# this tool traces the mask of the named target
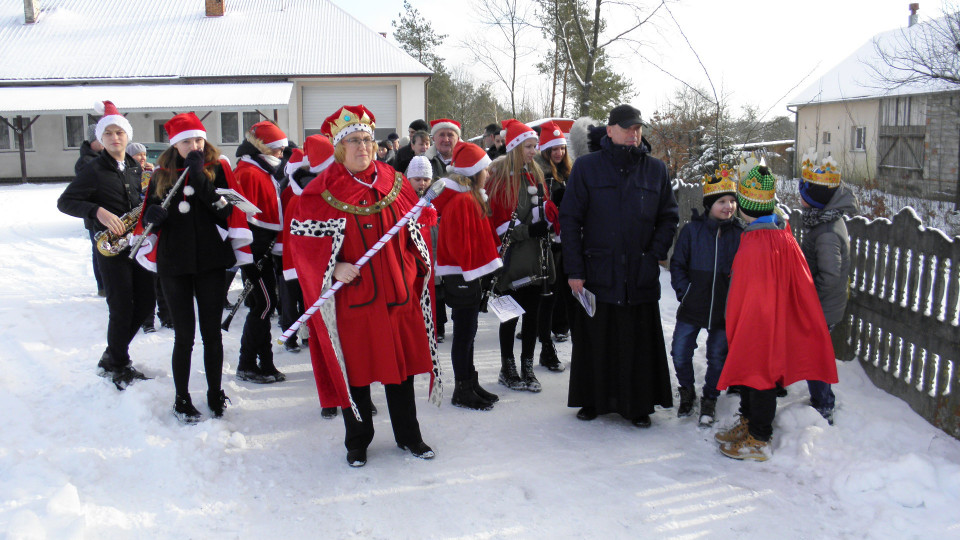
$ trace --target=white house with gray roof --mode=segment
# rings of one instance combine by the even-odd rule
[[[210,141],[232,157],[247,127],[264,118],[274,121],[294,140],[300,143],[307,135],[318,133],[323,119],[342,105],[363,103],[376,115],[378,139],[393,131],[401,133],[412,120],[425,117],[425,85],[432,71],[327,0],[0,0],[0,179],[18,179],[25,172],[29,179],[70,178],[88,125],[96,122],[92,104],[104,100],[112,100],[133,125],[135,142],[165,142],[164,122],[178,112],[195,111],[203,120]],[[18,127],[25,127],[21,152]]]

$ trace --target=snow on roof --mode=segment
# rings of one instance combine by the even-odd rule
[[[43,0],[37,23],[24,24],[24,0],[0,0],[0,43],[4,44],[0,61],[0,82],[175,78],[382,75],[431,75],[431,71],[392,43],[327,0],[229,0],[222,17],[206,17],[204,0]]]
[[[878,34],[808,87],[790,100],[787,106],[801,106],[811,104],[927,93],[957,89],[953,85],[938,81],[919,82],[892,88],[880,79],[873,66],[882,71],[889,71],[877,54],[875,43],[885,50],[893,50],[912,33],[923,31],[923,26],[933,24],[930,20],[909,27],[895,29]]]

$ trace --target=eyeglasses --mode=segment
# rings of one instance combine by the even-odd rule
[[[371,145],[375,142],[373,138],[367,137],[356,137],[352,138],[346,138],[341,141],[347,145],[356,146],[354,147],[363,145],[366,146]]]

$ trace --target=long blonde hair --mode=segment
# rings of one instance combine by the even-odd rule
[[[543,172],[534,159],[524,167],[522,144],[518,145],[505,155],[494,160],[490,167],[491,176],[488,180],[490,197],[492,201],[506,208],[516,208],[521,187],[526,186],[526,182],[522,180],[524,171],[532,175],[536,183],[542,186],[544,193],[549,193],[546,185]]]
[[[157,170],[152,174],[151,182],[155,182],[156,187],[154,191],[158,197],[163,198],[169,189],[171,189],[181,174],[177,169],[179,153],[176,147],[172,145],[157,158]],[[214,167],[219,163],[220,150],[208,141],[204,142],[204,158],[205,166],[204,171],[209,181],[213,181],[215,177]]]

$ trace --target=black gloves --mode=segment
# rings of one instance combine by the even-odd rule
[[[546,220],[541,220],[533,224],[528,225],[528,233],[531,238],[543,238],[547,237],[549,229]]]
[[[197,150],[189,152],[184,161],[185,168],[189,170],[189,175],[190,179],[196,182],[199,181],[206,180],[206,176],[203,174],[204,162],[203,152]]]
[[[156,227],[160,226],[168,217],[168,211],[159,205],[152,205],[146,208],[143,218],[143,223]]]

